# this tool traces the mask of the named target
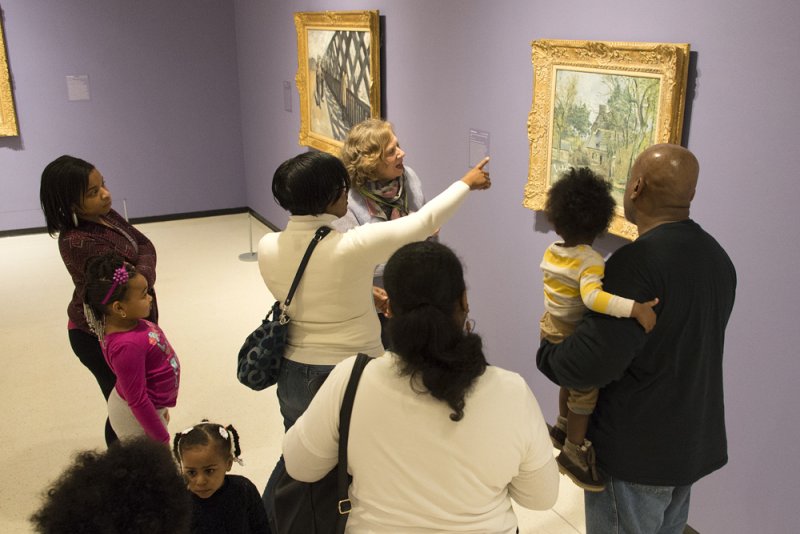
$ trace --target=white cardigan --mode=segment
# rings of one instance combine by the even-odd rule
[[[347,533],[448,532],[515,533],[517,521],[511,506],[511,498],[526,508],[547,509],[555,504],[559,485],[558,471],[543,416],[535,397],[520,375],[490,365],[467,396],[463,420],[456,422],[449,419],[451,409],[446,403],[412,390],[408,377],[400,376],[397,369],[398,356],[388,352],[367,365],[358,387],[352,414],[348,452],[348,466],[353,478],[349,493],[353,506],[347,524]],[[306,411],[284,437],[283,453],[288,473],[297,480],[317,481],[338,463],[339,409],[355,358],[350,358],[335,367]]]
[[[376,265],[383,263],[402,245],[427,238],[449,220],[469,194],[469,187],[459,180],[415,213],[392,221],[356,227],[344,233],[333,231],[318,244],[311,257],[288,311],[291,318],[286,358],[300,363],[320,365],[333,365],[358,352],[378,356],[384,353],[372,293],[373,275]],[[258,244],[259,269],[268,289],[276,299],[283,301],[286,297],[299,264],[316,230],[323,225],[330,225],[337,218],[333,215],[326,214],[318,216],[291,216],[285,231],[266,234]]]

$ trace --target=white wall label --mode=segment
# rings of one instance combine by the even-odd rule
[[[489,132],[479,130],[470,128],[469,133],[469,152],[468,167],[473,167],[478,164],[481,160],[490,155],[490,136]]]
[[[68,99],[70,101],[86,101],[90,100],[89,77],[88,75],[67,75],[66,80]]]

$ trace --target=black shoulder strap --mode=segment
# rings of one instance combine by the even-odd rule
[[[292,300],[295,292],[298,286],[303,273],[307,265],[311,255],[318,242],[322,240],[331,231],[331,227],[323,226],[318,228],[307,249],[304,256],[301,261],[289,291],[283,305],[283,311],[285,312]]]
[[[347,472],[347,450],[349,435],[349,429],[354,399],[360,378],[366,365],[374,358],[360,352],[356,359],[344,396],[340,412],[339,433],[339,459],[337,468],[338,472],[338,481],[337,488],[338,498],[339,524],[343,526],[343,520],[352,508],[348,495],[349,482]]]

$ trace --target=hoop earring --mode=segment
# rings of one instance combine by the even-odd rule
[[[71,213],[72,221],[75,227],[78,227],[79,225],[79,221],[77,216],[75,212],[73,210]]]
[[[467,318],[465,321],[464,326],[464,332],[467,334],[471,334],[475,330],[475,326],[476,324],[475,320],[471,318]]]

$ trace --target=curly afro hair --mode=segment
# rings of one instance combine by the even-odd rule
[[[544,210],[546,217],[554,226],[556,233],[569,243],[586,241],[590,243],[607,229],[613,217],[616,204],[611,194],[611,184],[587,167],[570,168],[549,190]]]
[[[191,510],[190,497],[168,447],[147,437],[143,437],[112,444],[107,451],[84,451],[77,454],[74,462],[46,493],[44,505],[30,518],[36,531],[45,534],[169,534],[188,533]]]

